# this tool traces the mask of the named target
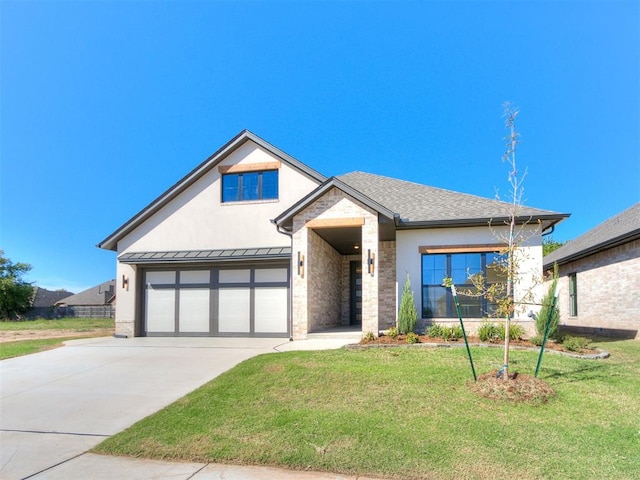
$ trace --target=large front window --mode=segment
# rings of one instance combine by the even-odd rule
[[[222,177],[222,202],[235,202],[246,201],[269,200],[278,199],[278,170],[262,171],[224,174]]]
[[[470,277],[479,274],[483,276],[487,285],[502,281],[499,266],[502,258],[500,254],[487,252],[488,253],[450,253],[422,254],[422,318],[445,318],[456,317],[457,315],[450,289],[442,286],[444,278],[451,278],[458,291],[458,297],[463,317],[472,318],[479,318],[490,315],[497,306],[481,296],[469,295],[463,295],[462,292],[477,292],[476,286],[471,282]]]

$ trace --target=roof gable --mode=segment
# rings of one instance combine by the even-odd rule
[[[563,264],[631,241],[640,238],[640,201],[626,210],[612,217],[575,239],[569,242],[543,258],[546,269],[554,263]]]
[[[238,149],[250,141],[257,145],[290,166],[318,183],[325,181],[326,177],[245,129],[163,193],[111,234],[99,243],[97,247],[116,251],[118,242],[174,199]]]

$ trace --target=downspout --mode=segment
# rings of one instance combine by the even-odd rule
[[[293,284],[292,280],[293,276],[293,233],[282,229],[282,227],[276,223],[275,219],[271,219],[270,222],[275,225],[278,232],[289,237],[290,239],[291,250],[290,271],[290,278],[289,313],[290,311],[289,326],[290,336],[289,341],[294,341],[292,336],[293,332]]]
[[[546,234],[544,230],[542,234],[541,235],[542,237],[553,234],[555,229],[555,224],[553,224],[550,229],[550,231],[547,231]]]

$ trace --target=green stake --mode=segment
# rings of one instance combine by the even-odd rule
[[[453,283],[450,286],[451,290],[454,300],[464,339],[468,356],[470,363],[474,379],[474,381],[477,381],[477,378],[469,346],[464,326],[460,310],[460,307],[455,287]]]
[[[548,336],[551,323],[554,312],[558,298],[559,286],[557,286],[552,302],[551,308],[549,310],[547,321],[545,325],[545,330],[537,364],[534,376],[537,378],[539,371],[543,354]]]

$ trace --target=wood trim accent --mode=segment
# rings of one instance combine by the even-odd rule
[[[308,228],[329,228],[352,227],[356,227],[364,225],[365,221],[364,217],[350,217],[346,218],[337,218],[315,219],[309,221],[304,225]]]
[[[419,253],[424,254],[449,253],[471,253],[494,252],[502,251],[507,246],[503,244],[473,244],[471,245],[461,245],[439,246],[419,246]]]
[[[273,170],[279,169],[281,165],[281,161],[275,161],[273,162],[269,162],[246,164],[240,164],[224,166],[219,166],[218,170],[220,174],[233,173],[238,173],[258,171]]]

